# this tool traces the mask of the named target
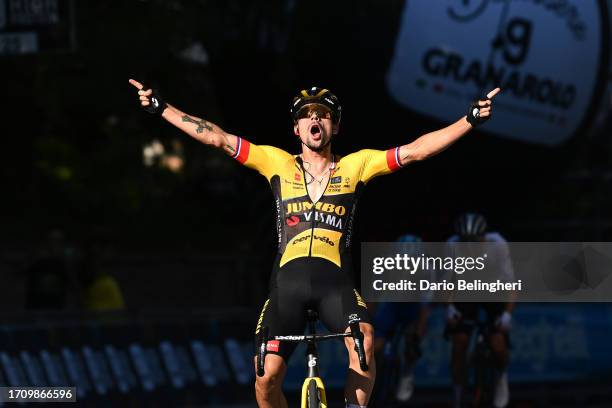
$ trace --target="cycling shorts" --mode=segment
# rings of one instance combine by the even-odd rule
[[[307,309],[317,311],[320,320],[329,331],[335,333],[345,332],[348,327],[349,315],[356,315],[364,323],[372,323],[365,303],[359,294],[346,268],[340,268],[333,263],[323,258],[310,257],[308,258],[297,258],[274,270],[272,274],[269,297],[264,303],[255,331],[256,342],[261,328],[268,327],[268,336],[285,335],[300,335],[304,333],[307,321]],[[279,355],[287,362],[298,343],[279,341],[268,341],[267,353]]]

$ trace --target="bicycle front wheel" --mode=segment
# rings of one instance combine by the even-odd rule
[[[316,381],[314,379],[309,381],[308,388],[308,397],[307,399],[308,403],[308,407],[306,408],[320,408],[321,404],[320,403],[320,399],[319,392]]]

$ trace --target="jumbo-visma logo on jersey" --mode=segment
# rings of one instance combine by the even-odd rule
[[[314,223],[323,228],[332,229],[338,231],[342,231],[346,223],[347,216],[350,212],[347,206],[350,202],[350,198],[348,194],[331,196],[324,196],[316,203],[312,203],[307,196],[286,200],[283,203],[285,208],[286,220],[286,226],[291,227],[296,226],[300,223],[305,223],[310,224]]]

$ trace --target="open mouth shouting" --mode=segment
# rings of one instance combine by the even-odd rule
[[[310,127],[310,133],[312,136],[313,140],[320,140],[322,135],[321,134],[321,128],[319,124],[313,123]]]

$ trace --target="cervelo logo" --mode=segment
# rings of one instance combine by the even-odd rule
[[[315,367],[317,364],[317,357],[313,356],[310,356],[308,363],[308,367]]]
[[[314,235],[313,238],[314,240],[318,240],[327,244],[333,247],[335,246],[334,242],[327,237],[325,236],[320,236]],[[310,238],[309,234],[308,236],[304,236],[293,240],[291,245],[296,245],[309,239]]]
[[[314,207],[316,210],[328,213],[334,213],[340,216],[346,215],[346,208],[341,205],[336,205],[329,203],[324,203],[320,201],[313,205],[312,202],[303,201],[301,202],[293,202],[287,203],[287,214],[309,211]]]

